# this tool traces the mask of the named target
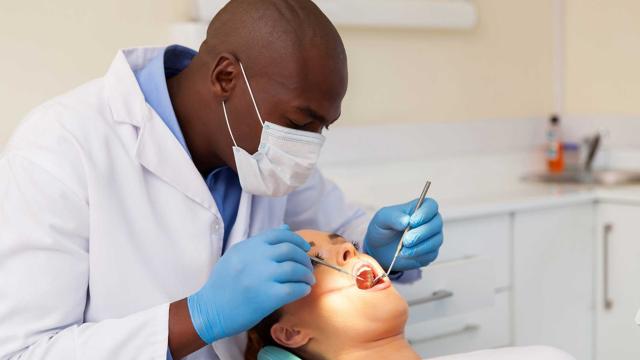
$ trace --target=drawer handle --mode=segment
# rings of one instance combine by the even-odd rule
[[[467,324],[461,328],[452,331],[439,334],[433,336],[415,339],[409,339],[408,341],[410,345],[415,345],[444,338],[455,336],[478,331],[480,329],[480,325],[474,324]]]
[[[444,290],[438,290],[434,292],[430,295],[430,296],[409,301],[408,302],[409,306],[413,306],[441,300],[448,298],[453,297],[454,293],[452,291]]]
[[[603,248],[603,302],[605,310],[611,310],[613,307],[613,301],[610,295],[609,289],[610,285],[609,283],[610,249],[610,236],[613,229],[613,224],[608,223],[604,225]]]

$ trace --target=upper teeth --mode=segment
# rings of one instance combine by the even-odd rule
[[[364,272],[367,271],[373,271],[373,269],[368,266],[366,266],[366,265],[362,267],[358,270],[357,275],[359,275]]]

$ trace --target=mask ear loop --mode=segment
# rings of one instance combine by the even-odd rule
[[[232,130],[231,130],[226,109],[225,102],[223,101],[222,103],[223,111],[226,123],[231,137],[235,147],[238,147],[233,134]]]
[[[264,122],[262,119],[259,111],[249,82],[242,64],[243,63],[239,62],[241,70],[242,73],[246,84],[248,88],[253,105],[256,112],[259,120],[262,126],[264,126]]]

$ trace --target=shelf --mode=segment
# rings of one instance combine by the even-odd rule
[[[472,0],[313,0],[337,26],[342,27],[406,28],[440,29],[454,29],[461,30],[473,28],[478,20],[477,9]],[[195,0],[194,16],[197,21],[207,22],[226,4],[228,0]]]

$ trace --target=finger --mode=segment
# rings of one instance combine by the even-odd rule
[[[438,203],[434,200],[430,198],[426,198],[421,206],[411,215],[410,220],[410,227],[414,228],[428,222],[435,217],[438,213],[439,208]]]
[[[284,242],[276,245],[272,245],[270,251],[270,257],[274,262],[280,263],[288,261],[292,261],[306,267],[312,271],[313,267],[310,259],[306,252],[305,252],[298,247],[290,243]]]
[[[411,247],[403,247],[400,253],[402,257],[407,258],[413,258],[420,257],[424,255],[438,251],[441,246],[443,242],[443,235],[441,232],[437,234],[426,240],[421,242],[415,246]]]
[[[403,246],[408,247],[413,247],[422,242],[430,238],[436,234],[442,232],[443,224],[442,218],[440,214],[438,214],[428,222],[421,225],[408,231],[403,240]]]
[[[290,282],[288,283],[274,283],[272,291],[273,297],[280,300],[277,305],[277,309],[278,308],[297,300],[307,295],[311,292],[311,286],[305,283],[297,282]]]
[[[296,282],[305,283],[311,286],[311,285],[315,284],[315,277],[312,270],[311,270],[306,267],[295,262],[288,261],[288,262],[279,263],[276,267],[273,276],[272,281],[279,283],[283,283]]]
[[[372,223],[375,227],[377,231],[382,232],[388,232],[390,231],[395,232],[404,230],[408,225],[410,216],[404,212],[402,206],[392,206],[388,207],[385,207],[379,210],[374,217]]]
[[[304,252],[308,252],[311,248],[308,242],[307,242],[299,235],[289,230],[278,229],[274,229],[268,234],[266,242],[269,244],[274,245],[282,243],[290,243],[298,247],[304,251]]]

